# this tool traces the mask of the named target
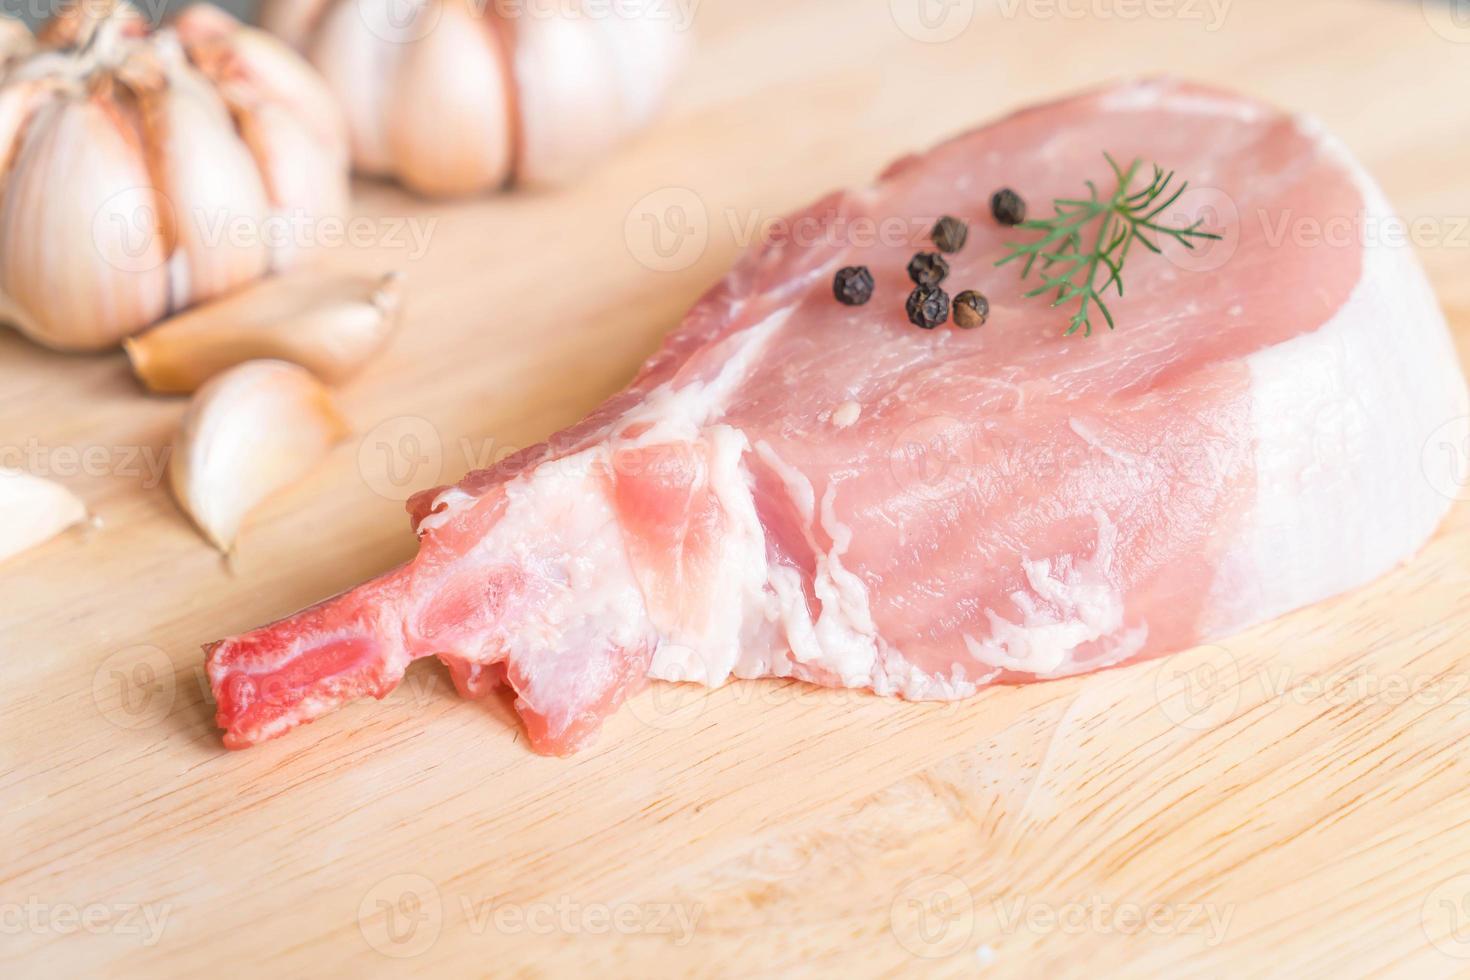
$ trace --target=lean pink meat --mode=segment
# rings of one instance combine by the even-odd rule
[[[628,388],[548,443],[409,502],[421,549],[412,563],[283,621],[209,646],[208,670],[228,746],[254,745],[363,695],[385,696],[416,657],[441,657],[467,697],[509,683],[535,747],[554,754],[576,750],[646,678],[718,685],[732,678],[783,677],[913,699],[964,699],[988,685],[1061,677],[1176,651],[1355,587],[1411,557],[1433,531],[1450,502],[1434,488],[1451,462],[1421,451],[1436,427],[1467,412],[1465,386],[1445,325],[1411,249],[1330,229],[1383,227],[1391,217],[1382,194],[1347,152],[1315,125],[1237,96],[1172,82],[1129,83],[1027,110],[894,165],[871,187],[827,196],[787,224],[794,233],[751,251],[691,311]],[[1192,253],[1180,248],[1131,260],[1116,331],[1063,337],[1067,314],[1022,295],[1030,285],[994,263],[1026,229],[1000,227],[989,211],[992,192],[1011,186],[1037,207],[1109,178],[1103,151],[1176,169],[1196,186],[1164,218],[1182,225],[1201,217],[1224,238]],[[990,320],[980,328],[920,330],[905,317],[906,265],[940,214],[970,223],[945,286],[987,294]],[[866,306],[835,302],[833,274],[853,264],[871,268],[876,289]],[[913,234],[885,236],[897,217]]]

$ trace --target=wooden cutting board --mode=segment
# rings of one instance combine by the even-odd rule
[[[706,0],[696,6],[700,53],[664,122],[584,182],[568,190],[435,205],[371,183],[359,188],[359,248],[334,250],[333,262],[366,270],[402,268],[409,274],[410,315],[389,351],[341,393],[358,433],[309,479],[259,511],[227,565],[183,521],[155,472],[183,404],[140,394],[121,356],[64,357],[0,336],[0,464],[27,465],[75,488],[102,521],[0,567],[0,835],[0,967],[6,975],[551,975],[583,968],[624,975],[935,971],[947,975],[1466,973],[1470,959],[1470,511],[1461,506],[1414,563],[1369,587],[1201,651],[1087,678],[988,693],[961,705],[912,705],[779,683],[737,684],[707,695],[660,686],[621,711],[592,750],[563,761],[530,754],[504,702],[462,703],[436,664],[420,663],[387,702],[357,704],[289,737],[241,754],[220,748],[198,644],[268,620],[392,566],[414,551],[400,499],[565,426],[620,386],[694,298],[726,269],[751,228],[835,187],[869,180],[889,159],[1022,104],[1123,74],[1170,72],[1238,88],[1322,117],[1365,159],[1403,214],[1425,221],[1419,247],[1464,348],[1470,340],[1470,25],[1430,0],[1225,0],[1221,24],[1205,0],[951,0],[918,19],[918,0]]]

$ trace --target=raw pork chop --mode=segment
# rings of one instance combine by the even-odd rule
[[[914,699],[962,699],[993,683],[1056,678],[1178,650],[1360,585],[1409,557],[1429,536],[1449,504],[1433,487],[1450,461],[1420,451],[1435,427],[1466,412],[1465,386],[1442,318],[1410,249],[1322,237],[1332,227],[1379,227],[1390,217],[1382,194],[1342,148],[1312,124],[1238,97],[1179,83],[1126,84],[1022,112],[892,166],[872,188],[830,195],[791,220],[790,235],[753,250],[695,307],[633,382],[581,424],[455,486],[421,493],[408,504],[421,546],[413,562],[288,619],[209,647],[208,669],[227,746],[250,746],[363,695],[385,696],[416,657],[439,656],[469,697],[508,682],[536,749],[559,754],[577,749],[646,677],[718,685],[731,678],[786,677]],[[1198,187],[1167,217],[1181,224],[1200,216],[1226,239],[1199,252],[1131,258],[1116,332],[1063,338],[1066,313],[1025,298],[1014,267],[994,268],[1006,242],[1036,233],[996,226],[987,202],[998,187],[1019,188],[1036,214],[1054,197],[1074,197],[1089,178],[1110,189],[1103,151],[1176,169]],[[906,263],[941,214],[970,221],[970,238],[945,285],[989,294],[991,321],[979,330],[920,330],[905,320]],[[840,306],[831,295],[834,271],[858,263],[872,268],[877,292],[866,307]]]

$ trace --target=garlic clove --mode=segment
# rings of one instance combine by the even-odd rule
[[[508,67],[495,26],[466,8],[459,0],[436,1],[417,10],[418,19],[439,18],[436,24],[405,47],[386,107],[386,139],[396,175],[410,189],[432,196],[460,195],[497,188],[509,179],[512,162],[512,115]],[[412,24],[409,31],[417,36],[421,31]]]
[[[263,102],[278,103],[281,109],[302,119],[318,144],[317,155],[324,149],[345,169],[348,152],[346,122],[333,94],[322,79],[301,56],[270,34],[242,25],[225,11],[207,4],[195,4],[182,10],[171,23],[194,65],[217,85],[234,110],[251,110]]]
[[[142,11],[125,0],[90,0],[86,3],[64,4],[61,10],[41,27],[36,36],[38,41],[45,47],[79,47],[89,44],[97,32],[106,32],[125,37],[142,37],[148,33],[148,23]]]
[[[4,318],[42,344],[64,350],[102,350],[159,318],[168,308],[167,254],[157,206],[136,131],[98,98],[60,97],[41,105],[29,121],[0,199],[0,282]]]
[[[678,76],[689,58],[692,42],[688,26],[675,22],[676,12],[669,8],[660,14],[658,6],[651,6],[640,16],[615,16],[603,19],[603,40],[614,70],[609,82],[618,92],[624,133],[630,133],[647,126],[663,108]]]
[[[22,21],[6,15],[0,15],[0,66],[7,65],[14,60],[30,54],[35,50],[36,44],[34,36]]]
[[[168,205],[176,233],[175,254],[171,256],[172,306],[177,309],[220,295],[267,272],[268,264],[269,206],[263,179],[245,142],[238,136],[226,105],[202,75],[181,61],[168,65],[168,86],[146,99],[144,117],[159,180],[159,192]]]
[[[606,83],[613,69],[596,23],[571,16],[515,17],[514,66],[521,124],[516,180],[529,184],[551,184],[561,182],[580,171],[600,151],[610,146],[621,132],[621,111],[614,87]]]
[[[258,10],[258,21],[263,29],[279,37],[298,50],[304,49],[312,33],[320,22],[331,0],[264,0]]]
[[[309,226],[325,217],[344,217],[348,210],[348,186],[342,175],[348,170],[349,149],[345,121],[327,85],[299,55],[271,35],[243,26],[228,13],[203,3],[183,9],[172,25],[194,67],[212,81],[230,107],[238,132],[250,151],[263,178],[271,206],[282,220],[267,241],[272,269],[289,268],[301,259],[312,242],[291,237],[295,229]]]
[[[57,87],[50,79],[30,78],[0,87],[0,175],[8,175],[20,146],[21,137],[35,112],[42,104],[57,93]]]
[[[405,20],[398,6],[402,0],[358,0],[352,3],[334,3],[324,16],[308,50],[309,57],[342,107],[349,128],[352,162],[360,173],[383,176],[392,175],[392,156],[388,146],[384,116],[396,65],[410,37],[400,29],[398,36],[390,30]]]
[[[87,519],[86,507],[77,497],[60,484],[13,469],[0,468],[0,562],[48,540],[66,529]]]
[[[256,161],[274,211],[282,220],[277,226],[277,233],[266,236],[271,270],[279,271],[297,267],[320,243],[318,235],[297,233],[299,228],[309,230],[325,217],[345,218],[349,210],[348,187],[341,177],[346,166],[344,145],[342,158],[318,152],[319,140],[304,121],[276,103],[265,103],[236,112],[240,135]]]
[[[299,274],[269,279],[178,315],[124,344],[136,374],[151,391],[167,394],[189,393],[211,378],[245,361],[269,357],[301,365],[325,382],[337,383],[351,376],[382,348],[400,320],[402,305],[402,275],[395,273],[380,277],[352,275]]]
[[[193,397],[175,440],[169,464],[169,481],[176,500],[212,544],[224,553],[231,550],[246,515],[266,498],[303,478],[349,430],[329,391],[303,367],[281,361],[263,360],[245,363],[211,379]]]
[[[652,8],[642,14],[614,13],[598,16],[563,9],[538,15],[507,16],[505,22],[514,30],[514,72],[519,101],[520,137],[517,182],[536,185],[561,183],[585,169],[618,143],[645,125],[662,103],[684,58],[688,39],[667,16],[657,16]]]

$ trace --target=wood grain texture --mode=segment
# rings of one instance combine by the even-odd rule
[[[633,701],[584,755],[556,761],[528,753],[503,702],[462,703],[435,664],[419,663],[386,702],[357,704],[283,740],[240,754],[221,750],[197,645],[278,616],[404,560],[414,549],[399,500],[570,423],[625,381],[692,300],[730,264],[751,221],[786,213],[832,187],[866,181],[890,159],[1021,104],[1121,75],[1172,71],[1318,114],[1370,165],[1403,215],[1437,224],[1420,249],[1464,349],[1470,335],[1470,181],[1470,34],[1415,0],[1226,0],[1218,30],[1204,1],[1137,7],[1107,3],[956,3],[964,31],[944,43],[920,42],[900,29],[907,0],[706,0],[696,8],[701,51],[666,120],[585,182],[564,191],[428,205],[382,185],[361,185],[357,210],[374,243],[332,254],[345,267],[408,271],[409,318],[388,352],[341,393],[359,436],[251,520],[228,567],[203,544],[151,476],[183,405],[141,394],[121,356],[64,357],[0,336],[0,462],[47,471],[80,493],[102,521],[0,567],[0,969],[7,975],[550,975],[589,970],[628,976],[931,972],[959,976],[1464,974],[1470,967],[1470,509],[1458,507],[1422,556],[1377,584],[1200,651],[1086,678],[989,693],[962,705],[911,705],[778,683],[738,684],[707,694],[660,686]],[[696,233],[664,256],[654,250],[646,213]],[[430,222],[427,252],[416,254],[400,221]]]

